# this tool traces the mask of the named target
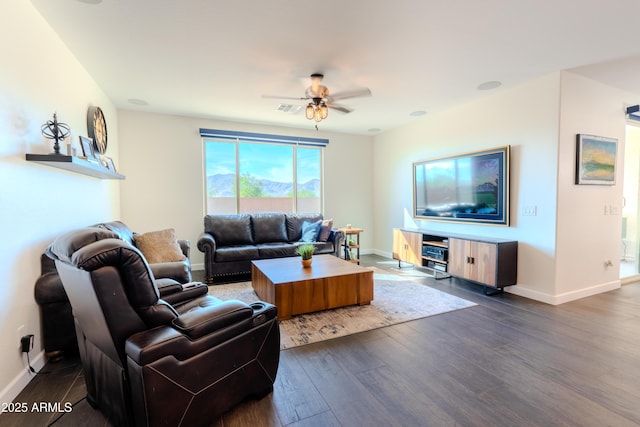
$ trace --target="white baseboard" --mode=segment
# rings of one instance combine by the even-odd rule
[[[556,295],[557,304],[561,304],[567,302],[598,294],[617,289],[621,288],[621,282],[619,279],[614,281],[593,286],[575,291]]]
[[[0,392],[0,402],[7,403],[12,402],[19,394],[37,374],[33,373],[29,370],[26,354],[23,353],[22,355],[25,368]],[[37,371],[41,370],[45,364],[45,360],[44,351],[42,351],[31,360],[32,367]]]
[[[509,286],[504,288],[504,292],[510,293],[516,295],[526,298],[549,304],[556,305],[554,296],[550,294],[537,291],[526,287],[522,285],[517,285],[513,286]]]
[[[393,256],[392,252],[388,252],[377,249],[375,249],[371,251],[371,253],[376,255],[388,258],[392,258]]]
[[[533,290],[522,285],[510,286],[505,288],[505,292],[553,305],[557,305],[613,290],[621,288],[621,283],[619,279],[611,282],[601,284],[569,292],[553,295]]]

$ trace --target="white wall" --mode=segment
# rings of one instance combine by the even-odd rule
[[[519,240],[518,283],[507,291],[549,303],[557,304],[619,287],[620,232],[621,228],[622,165],[625,125],[623,106],[633,102],[633,96],[574,74],[564,72],[552,74],[515,88],[502,90],[484,98],[448,111],[427,116],[415,124],[375,137],[374,170],[384,172],[375,175],[376,247],[387,256],[392,250],[392,227],[410,227]],[[502,227],[415,220],[411,217],[412,203],[411,163],[417,160],[506,145],[512,146],[511,171],[511,227]],[[575,162],[575,136],[578,132],[617,138],[620,142],[618,177],[618,185],[611,187],[578,186],[574,184]],[[524,207],[535,207],[538,215],[525,217],[522,213]],[[616,215],[604,215],[604,205],[617,207]],[[610,267],[604,267],[608,259],[614,264]]]
[[[192,248],[191,259],[195,268],[203,268],[203,254],[197,250],[197,238],[203,230],[204,211],[203,146],[198,129],[206,128],[325,138],[331,140],[325,151],[325,217],[334,219],[334,225],[340,227],[349,223],[365,229],[361,241],[364,251],[373,249],[372,137],[319,132],[312,129],[304,130],[256,125],[199,118],[154,114],[124,110],[119,110],[119,135],[121,155],[120,169],[127,177],[121,188],[122,220],[135,231],[143,232],[173,227],[180,238],[190,239]]]
[[[379,173],[375,175],[376,247],[388,256],[392,249],[392,228],[413,227],[430,230],[514,239],[519,241],[518,286],[532,289],[547,296],[553,293],[555,245],[556,175],[559,102],[559,74],[555,73],[516,88],[502,90],[479,100],[447,111],[426,116],[412,125],[375,137],[374,168]],[[412,162],[420,160],[496,147],[511,145],[510,201],[511,207],[511,227],[463,224],[412,219]],[[522,216],[520,212],[524,206],[537,206],[537,216]]]
[[[0,335],[5,339],[0,351],[0,402],[11,401],[28,380],[26,360],[20,351],[18,328],[24,324],[23,334],[35,334],[35,346],[30,358],[37,364],[42,363],[42,341],[39,309],[34,299],[34,284],[40,273],[40,256],[48,244],[63,231],[119,216],[119,187],[117,182],[101,180],[25,161],[25,153],[52,153],[52,143],[42,137],[40,127],[57,112],[59,120],[70,125],[73,144],[78,147],[78,135],[87,135],[86,124],[87,107],[98,104],[105,111],[110,133],[108,154],[117,159],[117,119],[115,110],[105,95],[29,3],[20,1],[5,5],[0,16],[0,57],[4,59],[0,72],[0,196],[2,206],[0,217],[4,232],[0,241],[0,275],[3,281],[0,291],[0,300],[4,301],[0,316]]]
[[[559,136],[559,170],[557,188],[558,196],[556,296],[560,302],[619,287],[619,262],[621,255],[621,220],[625,135],[626,130],[625,105],[633,102],[634,96],[578,75],[566,72],[562,76],[561,95],[561,124]],[[576,134],[588,134],[618,139],[618,148],[616,186],[575,185]],[[614,214],[605,213],[605,206],[614,208]],[[604,265],[611,260],[612,266]]]

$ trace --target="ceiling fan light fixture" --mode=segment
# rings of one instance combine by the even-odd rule
[[[328,108],[325,102],[322,102],[319,109],[320,109],[322,119],[326,119],[328,116]]]
[[[309,103],[306,108],[305,113],[307,119],[312,120],[314,117],[314,107],[312,103]]]
[[[324,76],[320,73],[315,73],[310,75],[311,81],[311,85],[307,87],[304,93],[304,97],[284,97],[269,95],[263,95],[264,98],[278,98],[300,100],[305,100],[308,104],[297,106],[295,111],[305,108],[305,117],[309,120],[314,120],[318,129],[317,123],[328,118],[330,107],[342,113],[349,113],[354,110],[333,102],[337,100],[366,96],[371,96],[371,90],[367,88],[359,88],[344,92],[340,92],[330,96],[330,90],[325,86],[321,84]],[[278,111],[289,111],[283,104],[279,104]]]

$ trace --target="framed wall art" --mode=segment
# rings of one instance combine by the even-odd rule
[[[577,134],[576,139],[576,169],[575,184],[588,185],[615,185],[616,178],[617,139],[581,134]]]

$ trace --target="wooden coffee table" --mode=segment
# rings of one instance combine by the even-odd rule
[[[373,299],[373,271],[331,255],[315,255],[311,268],[303,268],[299,257],[278,258],[252,261],[252,285],[257,295],[264,301],[276,305],[279,319],[287,319],[294,315],[351,305],[368,305]]]

